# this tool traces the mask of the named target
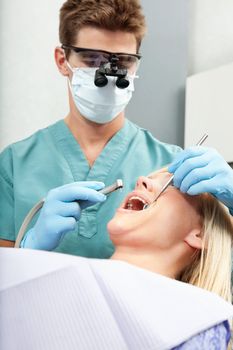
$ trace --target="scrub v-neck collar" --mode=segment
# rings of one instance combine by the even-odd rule
[[[96,180],[100,181],[104,181],[108,175],[113,165],[119,157],[127,150],[127,146],[130,142],[137,132],[137,128],[125,118],[124,126],[111,138],[95,161],[91,169],[86,158],[78,142],[66,124],[64,120],[61,120],[49,127],[51,133],[55,141],[56,146],[63,155],[69,166],[74,179],[74,181]]]

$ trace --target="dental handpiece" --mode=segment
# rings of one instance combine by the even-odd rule
[[[159,193],[154,200],[150,205],[147,204],[144,205],[143,209],[147,209],[151,204],[155,203],[163,192],[166,190],[169,185],[171,185],[172,182],[174,178],[174,175],[172,175],[170,179],[167,182],[162,188]],[[198,146],[202,145],[208,136],[208,134],[204,134],[197,144],[195,145]]]
[[[119,189],[123,188],[123,181],[121,179],[117,179],[115,183],[98,191],[99,192],[105,195],[107,195]]]
[[[25,218],[19,230],[16,240],[15,244],[15,248],[19,248],[20,246],[21,241],[25,233],[28,226],[32,219],[39,210],[43,207],[44,203],[44,199],[42,199],[31,209]],[[108,195],[113,192],[119,189],[123,188],[123,180],[119,179],[117,179],[116,182],[111,185],[100,190],[99,192],[105,195]],[[76,201],[79,202],[81,201]]]

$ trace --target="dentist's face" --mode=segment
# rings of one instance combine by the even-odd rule
[[[152,177],[140,177],[135,186],[135,190],[128,195],[108,225],[108,229],[111,239],[115,246],[120,246],[145,247],[153,249],[168,249],[184,241],[188,233],[192,230],[196,228],[200,229],[201,220],[197,210],[197,198],[186,195],[182,193],[173,186],[168,187],[154,204],[152,203],[162,188],[172,175],[167,172],[163,171],[155,173]],[[148,209],[143,209],[144,204],[152,204]]]

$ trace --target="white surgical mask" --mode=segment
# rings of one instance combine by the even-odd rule
[[[91,121],[100,124],[108,123],[118,116],[125,108],[129,102],[132,96],[132,92],[134,91],[134,80],[135,76],[126,76],[130,83],[128,87],[124,89],[119,89],[116,85],[116,77],[108,76],[108,84],[103,87],[97,87],[94,83],[95,73],[97,68],[72,68],[67,61],[68,67],[72,70],[73,74],[71,81],[68,80],[72,95],[76,106],[82,116]]]

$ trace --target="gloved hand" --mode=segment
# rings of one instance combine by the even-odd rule
[[[215,149],[199,146],[193,146],[179,153],[174,160],[172,164],[168,167],[168,171],[174,174],[174,178],[173,182],[174,186],[180,189],[181,191],[190,195],[196,195],[204,192],[208,192],[212,194],[222,202],[229,208],[231,214],[233,215],[233,170]]]
[[[67,232],[74,230],[75,226],[81,215],[81,210],[96,203],[104,201],[106,196],[96,191],[103,188],[104,184],[100,182],[92,182],[77,182],[69,184],[50,190],[46,198],[35,226],[27,232],[22,241],[20,246],[26,248],[46,250],[52,250],[56,248],[61,240]],[[82,200],[78,203],[77,203],[78,200]]]

